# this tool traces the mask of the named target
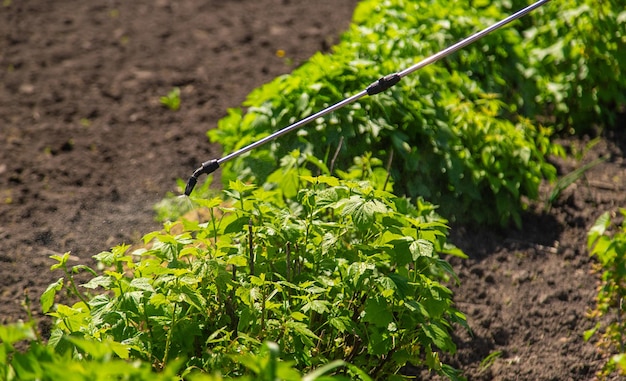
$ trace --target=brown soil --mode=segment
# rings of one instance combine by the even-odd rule
[[[136,242],[143,234],[159,228],[151,207],[169,191],[176,191],[175,179],[187,177],[203,160],[220,157],[220,148],[208,143],[205,134],[229,108],[238,106],[252,89],[290,70],[317,51],[327,50],[347,27],[357,0],[204,0],[149,0],[94,2],[71,0],[43,1],[6,1],[0,10],[0,262],[0,324],[27,318],[22,303],[26,294],[35,301],[47,285],[62,275],[48,271],[51,255],[71,251],[76,262],[91,264],[91,256],[116,244]],[[611,157],[565,191],[548,213],[539,203],[526,214],[522,231],[456,226],[451,239],[470,255],[470,260],[452,260],[462,282],[455,290],[458,306],[467,313],[474,336],[458,331],[459,354],[449,360],[471,379],[526,380],[591,380],[601,361],[593,346],[581,339],[582,332],[593,325],[584,314],[592,306],[597,277],[590,273],[591,262],[585,249],[585,232],[602,212],[626,206],[626,134],[610,132],[580,160],[557,161],[562,175],[596,157],[610,153]],[[175,112],[162,107],[158,100],[175,86],[181,88],[181,109]],[[490,367],[481,367],[481,361],[492,352],[500,355]],[[581,151],[586,141],[565,141]]]

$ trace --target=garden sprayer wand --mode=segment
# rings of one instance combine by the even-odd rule
[[[539,0],[533,4],[486,28],[452,45],[441,51],[426,58],[410,67],[398,72],[387,75],[379,79],[370,85],[364,90],[282,129],[223,157],[219,159],[215,159],[202,163],[201,167],[195,170],[189,179],[184,192],[185,195],[189,196],[193,190],[197,182],[198,177],[203,174],[209,174],[218,169],[221,164],[252,150],[319,118],[354,102],[367,95],[375,95],[390,88],[396,84],[404,77],[455,52],[476,41],[490,33],[527,14],[551,0]]]

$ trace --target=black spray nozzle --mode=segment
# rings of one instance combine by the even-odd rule
[[[218,160],[214,159],[203,163],[198,169],[196,169],[189,179],[185,188],[184,195],[188,196],[191,194],[197,182],[199,176],[203,174],[209,174],[213,172],[219,168]]]

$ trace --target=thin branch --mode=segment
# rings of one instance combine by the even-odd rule
[[[329,170],[331,175],[333,174],[335,162],[338,156],[343,144],[344,138],[345,137],[341,136],[336,150],[331,161]]]

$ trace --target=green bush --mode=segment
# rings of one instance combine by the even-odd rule
[[[0,326],[0,379],[7,381],[27,381],[31,380],[48,381],[65,380],[69,381],[148,380],[164,381],[177,379],[174,365],[167,371],[158,374],[154,373],[149,363],[131,362],[125,360],[128,356],[128,348],[122,344],[109,341],[100,342],[88,340],[75,336],[64,336],[62,340],[66,350],[56,350],[51,346],[43,344],[38,338],[35,330],[30,324],[17,323]],[[17,351],[16,345],[25,341],[30,344],[25,351]]]
[[[617,116],[625,112],[626,98],[626,11],[622,0],[595,1],[591,0],[573,2],[554,2],[532,14],[529,19],[531,27],[523,33],[525,37],[521,45],[523,54],[518,66],[526,86],[524,99],[520,99],[521,109],[527,116],[543,115],[560,130],[566,128],[579,134],[589,132],[593,126],[617,127]]]
[[[595,327],[585,333],[585,339],[588,340],[597,333],[598,339],[597,345],[607,360],[599,375],[602,379],[621,368],[621,375],[626,374],[626,350],[625,346],[626,334],[624,320],[626,289],[626,220],[622,220],[621,226],[612,223],[610,214],[606,212],[598,219],[588,233],[588,247],[590,254],[598,260],[596,270],[601,274],[601,281],[596,298],[596,305],[589,315],[598,322]],[[620,209],[622,219],[626,218],[626,209]],[[601,322],[609,317],[607,325]]]
[[[520,226],[520,212],[523,208],[522,197],[537,198],[538,185],[543,178],[554,179],[556,170],[545,160],[546,155],[559,151],[550,141],[551,129],[539,126],[516,114],[516,104],[507,99],[516,87],[509,75],[515,69],[518,85],[526,82],[515,68],[523,53],[520,45],[523,40],[515,29],[508,28],[491,35],[440,63],[428,67],[405,78],[391,90],[343,108],[299,131],[282,137],[268,145],[225,165],[222,176],[226,183],[236,178],[263,182],[288,152],[296,148],[309,152],[319,158],[328,158],[339,148],[338,168],[345,166],[350,158],[368,151],[375,157],[385,159],[394,153],[391,169],[398,193],[414,197],[422,196],[439,205],[443,214],[471,221],[506,224],[512,220]],[[494,6],[467,9],[457,2],[393,1],[362,1],[356,10],[352,27],[331,55],[317,54],[290,75],[281,77],[253,91],[244,103],[248,110],[233,109],[208,135],[211,139],[222,144],[226,152],[231,152],[362,90],[369,84],[382,76],[408,67],[417,61],[505,17],[504,12]]]
[[[67,255],[54,257],[67,276],[50,286],[42,297],[42,306],[56,320],[49,344],[58,349],[65,345],[64,336],[121,344],[132,357],[151,363],[159,370],[175,359],[184,359],[184,371],[220,372],[225,377],[248,375],[247,366],[235,356],[257,355],[263,342],[272,341],[278,344],[282,359],[307,373],[341,359],[375,378],[393,379],[403,365],[410,362],[456,378],[456,371],[439,361],[438,352],[455,352],[450,333],[452,323],[465,324],[465,316],[453,307],[451,291],[441,282],[456,278],[450,265],[439,257],[439,253],[463,254],[446,244],[446,222],[434,213],[434,206],[420,201],[416,204],[385,191],[392,186],[376,167],[377,162],[366,157],[357,160],[361,165],[343,174],[347,178],[373,178],[372,182],[340,179],[326,175],[313,178],[301,164],[313,158],[293,152],[281,170],[268,177],[280,180],[260,188],[234,180],[224,192],[227,198],[195,199],[211,216],[207,223],[187,221],[166,224],[165,231],[149,233],[144,238],[146,247],[133,250],[123,245],[95,256],[104,270],[99,273],[81,266],[73,270],[67,267]],[[58,304],[51,312],[52,300],[64,285],[81,298],[75,305]],[[79,288],[92,291],[83,294],[72,280],[74,271],[87,270],[95,275]]]
[[[72,335],[63,335],[56,346],[42,344],[37,338],[37,334],[30,324],[19,323],[0,326],[0,379],[7,381],[35,381],[97,381],[122,380],[145,381],[180,381],[181,377],[177,372],[182,364],[182,360],[170,363],[167,368],[159,372],[155,372],[150,363],[136,360],[128,361],[129,347],[118,342],[90,340]],[[244,365],[250,375],[233,378],[225,378],[220,374],[195,373],[183,374],[184,379],[195,381],[219,381],[226,380],[249,381],[313,381],[317,380],[340,381],[348,381],[347,377],[326,375],[331,372],[346,368],[361,376],[361,379],[370,380],[361,371],[342,361],[335,361],[310,373],[303,375],[288,362],[281,361],[276,343],[265,343],[260,349],[258,354],[236,355],[232,358]],[[29,344],[25,351],[16,350],[16,345],[25,343]]]

